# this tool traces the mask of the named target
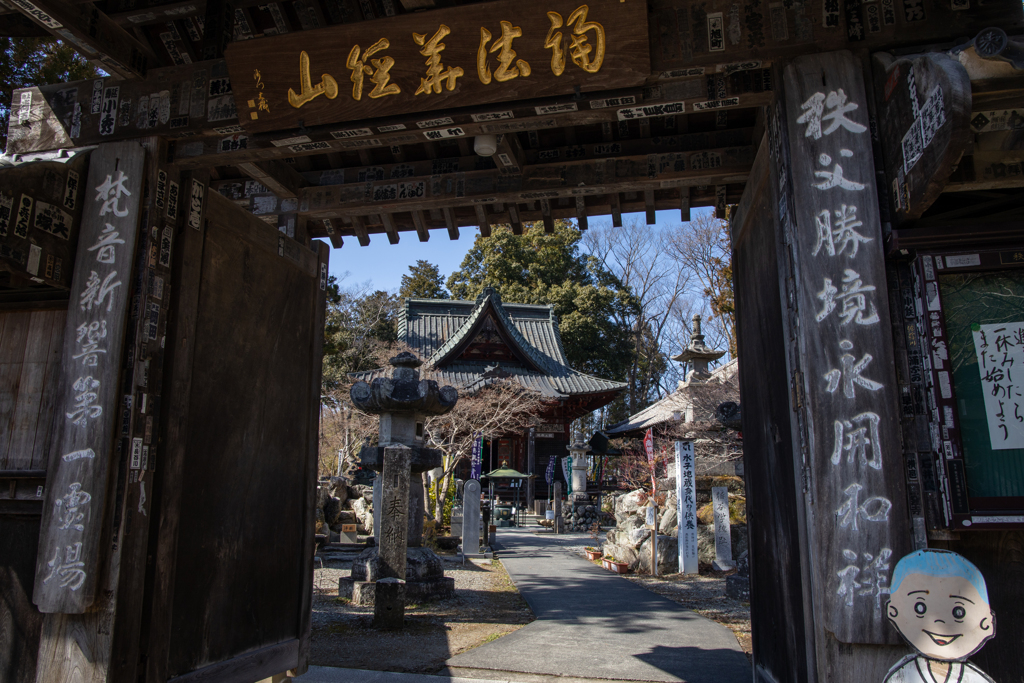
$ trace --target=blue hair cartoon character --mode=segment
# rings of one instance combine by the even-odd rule
[[[904,556],[896,565],[891,579],[890,596],[886,609],[889,620],[902,636],[918,653],[901,659],[888,672],[884,683],[994,683],[990,677],[966,660],[995,635],[995,616],[990,607],[984,578],[975,565],[956,553],[935,549],[923,549]]]

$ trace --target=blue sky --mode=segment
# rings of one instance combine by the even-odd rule
[[[429,242],[420,243],[414,232],[402,232],[399,244],[391,245],[384,234],[373,235],[369,246],[361,248],[354,237],[346,238],[343,249],[332,249],[330,256],[330,273],[338,278],[343,289],[370,281],[372,288],[396,292],[401,284],[401,279],[408,271],[408,267],[420,259],[426,260],[438,266],[440,271],[445,278],[458,268],[479,233],[475,227],[461,227],[459,240],[452,241],[445,230],[431,230]],[[655,214],[659,225],[675,224],[679,222],[679,211],[659,211]],[[589,222],[591,226],[610,224],[610,217],[592,218]],[[637,214],[624,214],[624,220],[631,215],[642,217],[641,213]]]

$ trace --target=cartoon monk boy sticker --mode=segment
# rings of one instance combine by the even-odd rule
[[[995,635],[995,616],[990,608],[984,577],[972,563],[956,553],[935,549],[923,549],[905,556],[897,563],[891,579],[890,598],[886,607],[889,620],[905,639],[919,654],[905,656],[889,670],[884,683],[994,683],[990,677],[966,660]]]

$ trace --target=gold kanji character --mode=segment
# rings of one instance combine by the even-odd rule
[[[600,23],[586,21],[589,9],[587,5],[581,5],[568,17],[567,24],[574,24],[572,41],[570,47],[570,55],[574,63],[588,73],[597,73],[602,65],[605,55],[605,29]],[[595,31],[596,50],[592,62],[589,56],[593,48],[588,42],[586,33],[592,30]]]
[[[397,95],[402,91],[397,84],[389,83],[390,76],[389,71],[396,62],[389,55],[379,59],[369,59],[375,54],[390,47],[390,43],[386,38],[382,38],[367,49],[360,59],[360,45],[355,45],[348,55],[347,66],[352,71],[351,78],[353,85],[352,97],[356,100],[361,100],[362,94],[364,75],[370,75],[370,81],[376,85],[369,94],[370,98],[376,99],[388,95]],[[367,60],[371,63],[373,68],[366,65]]]
[[[601,68],[605,55],[605,28],[599,23],[586,21],[589,10],[588,5],[581,5],[570,14],[565,24],[573,26],[569,51],[573,62],[587,73],[597,73]],[[561,75],[564,70],[565,62],[562,34],[558,29],[563,26],[562,16],[555,12],[547,12],[551,25],[545,43],[545,49],[552,49],[551,67],[554,75]],[[587,34],[593,30],[596,45],[591,45]]]
[[[477,58],[478,75],[482,83],[489,84],[492,79],[492,75],[488,63],[488,53],[493,53],[500,50],[499,59],[499,67],[494,71],[493,78],[500,82],[505,82],[521,76],[526,77],[530,75],[531,69],[529,63],[522,59],[516,60],[516,66],[511,66],[517,54],[512,48],[513,39],[522,36],[522,29],[506,21],[501,21],[502,36],[494,42],[488,51],[487,44],[491,39],[492,35],[484,26],[480,30],[480,41]]]
[[[446,87],[450,91],[454,90],[456,85],[456,79],[464,74],[464,70],[460,67],[451,67],[443,71],[440,53],[445,49],[445,45],[439,41],[452,32],[448,26],[441,24],[433,36],[428,41],[425,34],[413,33],[413,40],[419,45],[423,47],[419,54],[427,57],[427,78],[421,78],[421,84],[414,94],[429,93],[441,94],[441,82],[447,81]]]
[[[554,75],[559,76],[564,72],[565,64],[565,56],[563,48],[563,41],[562,32],[556,30],[563,26],[562,16],[556,12],[548,12],[547,15],[551,24],[546,39],[544,47],[552,50],[551,64],[551,68]]]
[[[338,88],[336,80],[328,74],[322,74],[322,81],[315,86],[311,85],[309,58],[307,51],[300,51],[300,93],[296,93],[291,87],[288,91],[288,102],[295,108],[299,108],[319,95],[324,94],[330,99],[334,99],[338,93]]]

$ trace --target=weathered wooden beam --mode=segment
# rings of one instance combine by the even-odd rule
[[[508,210],[513,234],[518,235],[523,235],[523,229],[522,222],[519,215],[518,207],[514,203],[509,205]]]
[[[526,164],[524,151],[515,133],[506,133],[498,136],[498,142],[497,149],[492,158],[499,169],[506,173],[519,173],[521,168]]]
[[[508,204],[513,229],[520,218],[517,204],[562,198],[602,195],[614,192],[645,192],[643,210],[653,209],[655,188],[664,190],[696,185],[719,185],[744,182],[753,159],[753,150],[749,146],[696,153],[696,159],[687,153],[673,153],[657,156],[652,177],[650,160],[647,156],[604,160],[586,160],[564,164],[549,164],[526,167],[521,175],[507,177],[496,170],[458,173],[458,182],[446,182],[440,178],[407,178],[400,181],[377,181],[372,183],[310,187],[301,189],[298,211],[314,218],[361,215],[373,212],[387,211],[392,213],[481,204]],[[715,165],[711,168],[704,167],[708,156],[715,156]]]
[[[491,226],[488,220],[487,213],[484,204],[475,204],[474,206],[478,221],[481,235],[488,238],[491,234]]]
[[[459,227],[479,227],[479,219],[476,209],[477,203],[451,207],[452,221]],[[611,215],[610,194],[588,195],[586,208],[588,217]],[[713,207],[716,201],[712,186],[691,187],[691,205]],[[678,196],[673,190],[655,191],[655,211],[678,210]],[[392,218],[398,232],[416,232],[411,211],[395,211]],[[577,218],[575,200],[560,206],[552,205],[552,215],[555,220],[569,220]],[[642,213],[645,209],[642,193],[632,192],[639,197],[634,200],[622,201],[620,205],[623,213]],[[518,207],[518,216],[522,225],[541,222],[543,217],[539,209],[531,210]],[[500,211],[488,211],[488,220],[494,225],[512,225],[508,210],[504,208]],[[427,230],[446,229],[441,210],[436,210],[437,220],[432,219],[427,222]],[[385,234],[384,225],[368,224],[366,228],[368,235]],[[741,195],[738,183],[728,197],[730,203],[740,202]],[[347,223],[339,231],[346,236],[356,236],[353,227]],[[322,230],[310,233],[315,237],[328,237]],[[314,222],[309,225],[320,225]]]
[[[403,7],[406,11],[411,12],[416,10],[433,8],[435,4],[434,0],[400,0]]]
[[[63,0],[9,0],[10,4],[56,37],[72,44],[87,58],[108,72],[126,79],[141,79],[146,77],[147,63],[157,64],[157,60],[151,48],[141,42],[114,22],[104,13],[89,4],[68,3]]]
[[[1011,150],[1009,151],[976,151],[973,155],[965,156],[945,187],[945,192],[958,192],[984,190],[1007,189],[1024,187],[1024,150]]]
[[[550,201],[546,199],[542,199],[540,202],[541,211],[543,218],[545,233],[554,233],[554,224],[551,212],[551,206]]]
[[[622,227],[622,213],[620,199],[618,192],[611,192],[609,195],[613,227]]]
[[[443,215],[450,239],[454,241],[459,239],[459,229],[457,224],[454,220],[452,208],[446,206],[442,208]]]
[[[370,240],[365,222],[361,216],[352,216],[351,219],[354,231],[361,246],[369,246]]]
[[[429,239],[429,231],[426,225],[423,211],[419,210],[415,210],[411,212],[418,237],[420,242],[427,242]]]
[[[690,187],[680,187],[679,190],[680,217],[682,222],[690,222],[691,218],[690,207]]]
[[[323,219],[322,223],[325,231],[333,247],[338,249],[342,248],[344,243],[341,235],[333,220],[328,218],[329,219]]]
[[[238,169],[253,179],[261,183],[280,198],[296,198],[300,189],[309,185],[304,177],[281,160],[271,160],[249,162],[238,164]]]
[[[647,225],[653,225],[656,223],[656,219],[654,201],[654,188],[644,188],[644,197],[646,220]]]
[[[576,214],[579,230],[584,231],[588,229],[588,220],[585,199],[583,195],[578,195],[575,200]],[[652,199],[653,197],[653,191],[652,193]]]
[[[389,241],[392,244],[399,244],[399,236],[392,217],[391,214],[385,212],[380,215]]]
[[[715,218],[724,220],[727,216],[727,201],[726,197],[727,193],[727,189],[725,185],[716,185],[715,190],[716,197],[715,212]]]

